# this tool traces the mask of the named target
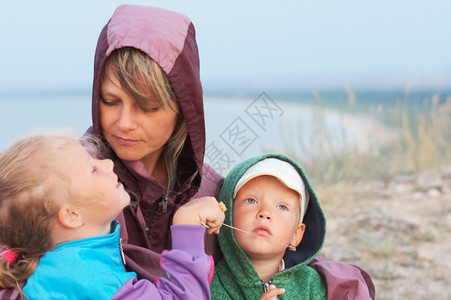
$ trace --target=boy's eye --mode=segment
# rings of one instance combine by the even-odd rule
[[[245,200],[247,203],[252,204],[256,203],[256,200],[251,198],[249,198]]]
[[[288,207],[285,205],[281,204],[276,207],[281,210],[286,211],[288,210]]]

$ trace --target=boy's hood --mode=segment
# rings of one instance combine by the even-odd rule
[[[324,214],[317,197],[306,175],[300,166],[293,160],[286,156],[279,154],[268,154],[246,160],[233,168],[225,180],[219,196],[219,201],[223,202],[227,208],[225,220],[225,224],[233,225],[232,215],[233,213],[233,193],[238,181],[249,168],[261,160],[268,158],[276,158],[290,163],[298,171],[304,182],[306,189],[310,195],[310,200],[303,222],[306,226],[305,232],[301,242],[297,247],[295,252],[287,250],[284,257],[286,269],[284,272],[289,272],[298,268],[305,265],[318,255],[323,245],[325,239],[326,223]],[[231,272],[237,277],[238,282],[245,282],[250,278],[257,276],[252,267],[251,263],[236,241],[233,230],[229,228],[222,227],[218,237],[221,249],[223,253],[224,259],[223,263],[227,264]]]
[[[205,147],[205,131],[202,88],[200,78],[200,71],[198,50],[195,37],[195,29],[189,18],[182,14],[160,8],[136,5],[121,5],[116,9],[111,18],[100,33],[95,53],[92,104],[92,119],[93,125],[90,131],[97,135],[101,135],[99,115],[100,83],[105,63],[111,52],[118,48],[131,47],[141,50],[155,60],[167,75],[179,102],[188,130],[188,137],[179,159],[178,170],[178,178],[183,186],[199,187]],[[125,182],[129,176],[121,162],[116,159],[115,164],[115,170]],[[134,185],[131,178],[127,184]]]

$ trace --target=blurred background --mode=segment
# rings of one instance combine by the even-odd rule
[[[450,243],[451,195],[451,41],[448,33],[451,29],[451,2],[445,0],[415,1],[356,1],[233,1],[226,2],[198,1],[130,1],[126,3],[159,6],[186,14],[195,24],[200,56],[207,129],[206,161],[224,175],[237,161],[266,152],[282,152],[298,160],[305,168],[319,195],[328,219],[328,237],[323,251],[327,258],[357,264],[369,272],[375,282],[378,299],[449,299],[451,295],[451,248]],[[7,1],[0,1],[0,151],[18,138],[36,131],[47,131],[69,126],[81,134],[91,125],[90,102],[94,53],[98,35],[121,1],[56,1]],[[247,142],[239,144],[227,137],[234,128],[245,128]]]
[[[258,91],[272,89],[310,90],[320,88],[342,88],[346,83],[355,88],[428,88],[439,89],[451,86],[451,59],[449,53],[451,42],[446,33],[451,30],[451,22],[447,14],[451,11],[451,2],[444,0],[418,1],[361,1],[355,0],[310,2],[290,0],[279,3],[272,1],[228,1],[224,3],[205,1],[129,1],[125,3],[149,4],[179,11],[189,16],[196,27],[202,65],[201,71],[206,90],[223,89],[229,92],[238,86],[242,89],[254,88]],[[94,51],[98,34],[121,1],[57,1],[53,0],[33,1],[5,1],[0,2],[0,18],[2,45],[0,54],[3,58],[1,63],[2,77],[0,88],[7,91],[71,89],[88,91],[91,84]]]
[[[310,90],[320,88],[342,88],[346,83],[355,88],[416,88],[442,89],[451,87],[451,41],[445,33],[451,28],[451,21],[447,14],[451,11],[451,2],[444,0],[418,1],[361,1],[355,0],[311,2],[290,0],[279,3],[253,0],[216,3],[208,1],[129,1],[125,3],[146,4],[175,10],[190,16],[196,28],[202,66],[201,71],[206,90],[222,89],[226,91],[252,88],[258,91],[271,89]],[[21,1],[0,1],[0,30],[2,38],[1,61],[2,78],[0,85],[2,91],[46,90],[65,89],[89,91],[92,75],[93,56],[98,34],[115,9],[123,1],[64,1],[46,0],[38,1],[25,0]]]

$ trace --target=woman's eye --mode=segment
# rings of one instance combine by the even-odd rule
[[[101,102],[105,105],[109,106],[113,106],[117,104],[119,102],[115,100],[108,100],[101,98]]]
[[[147,107],[145,108],[145,112],[155,112],[159,110],[161,106],[150,106],[152,107]]]
[[[277,208],[284,211],[288,210],[288,207],[285,205],[280,204],[280,205],[277,206]]]

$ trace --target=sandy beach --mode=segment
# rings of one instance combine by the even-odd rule
[[[351,186],[344,184],[326,187],[318,187],[320,200],[324,207],[328,223],[326,241],[323,253],[327,259],[347,262],[358,265],[370,273],[376,286],[376,299],[382,300],[403,299],[429,299],[446,300],[451,299],[451,165],[439,171],[425,172],[393,178],[389,180],[359,181]]]

